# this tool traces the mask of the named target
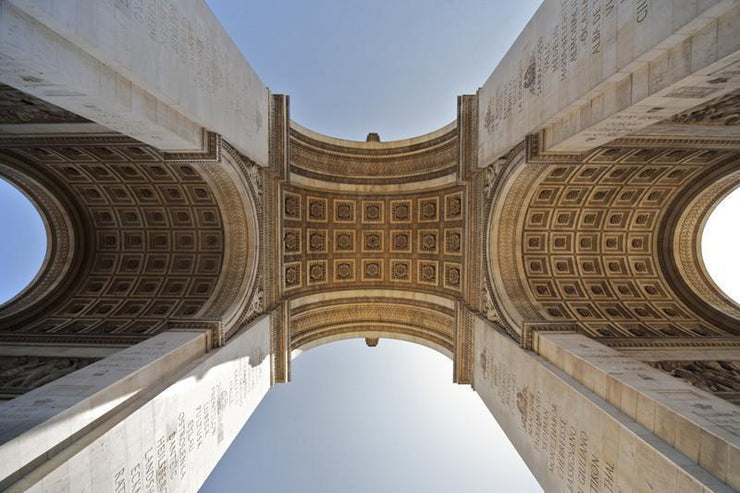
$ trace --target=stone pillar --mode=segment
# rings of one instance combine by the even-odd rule
[[[6,491],[197,491],[270,387],[269,351],[269,317],[263,316],[221,348],[207,353],[207,331],[166,332],[29,393],[11,403],[24,399],[23,411],[16,405],[12,413],[3,407],[0,415],[6,424],[13,415],[18,423],[14,430],[4,424],[3,433],[11,439],[0,448],[4,480],[1,486]],[[37,417],[35,426],[23,413],[32,414],[39,399],[46,399],[38,413],[53,412],[53,416]],[[66,396],[62,403],[58,394]]]
[[[735,1],[710,0],[697,2],[672,0],[586,1],[545,0],[512,46],[479,91],[479,145],[478,166],[488,166],[519,143],[525,135],[535,132],[539,135],[538,149],[529,151],[581,154],[734,90],[738,87],[737,69],[740,58],[737,17],[740,7]]]
[[[271,363],[271,384],[280,383],[286,383],[290,381],[291,367],[290,320],[290,306],[288,302],[284,301],[271,313],[271,347],[270,351]]]
[[[728,485],[631,416],[543,357],[523,349],[514,341],[481,318],[475,318],[475,350],[474,387],[545,491],[662,491],[703,492],[705,488],[715,491],[733,491]],[[679,381],[689,392],[693,388]]]
[[[27,0],[0,1],[0,81],[158,149],[170,151],[198,151],[204,149],[203,128],[218,133],[243,154],[264,167],[268,160],[268,91],[203,0],[183,2],[172,0],[153,2],[82,2],[78,4],[55,0],[41,3]]]
[[[25,473],[47,454],[56,451],[59,445],[102,418],[149,386],[206,352],[206,334],[202,332],[166,332],[33,390],[0,406],[0,486],[4,487]]]
[[[722,480],[735,488],[740,488],[740,408],[718,397],[580,334],[541,332],[535,335],[535,349],[539,354],[656,435]]]

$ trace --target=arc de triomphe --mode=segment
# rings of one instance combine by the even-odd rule
[[[740,308],[719,290],[706,273],[698,247],[704,222],[715,205],[740,183],[740,3],[736,1],[546,0],[479,92],[459,97],[457,121],[432,133],[404,141],[384,142],[374,133],[360,143],[319,135],[290,121],[289,97],[269,93],[202,0],[61,1],[0,0],[0,175],[28,194],[43,216],[50,241],[44,267],[27,289],[0,308],[0,391],[7,401],[0,405],[0,489],[10,491],[196,491],[272,384],[290,381],[291,352],[349,337],[402,339],[432,347],[453,359],[455,383],[473,386],[546,491],[731,491],[740,487]]]

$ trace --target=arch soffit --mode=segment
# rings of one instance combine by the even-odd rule
[[[464,284],[463,275],[465,188],[458,178],[457,126],[454,122],[432,133],[406,140],[389,142],[355,142],[319,135],[291,121],[285,131],[289,142],[288,163],[288,180],[281,184],[283,236],[281,286],[284,299],[294,300],[318,293],[351,292],[374,289],[398,292],[415,291],[429,295],[451,299],[461,296]]]
[[[666,261],[671,257],[661,238],[674,234],[661,225],[669,211],[676,220],[686,208],[687,193],[706,170],[726,166],[738,158],[732,150],[676,149],[663,147],[652,149],[615,145],[597,149],[578,164],[544,164],[540,161],[527,163],[521,153],[515,166],[502,169],[493,189],[489,216],[487,248],[488,268],[493,296],[504,321],[514,327],[533,324],[577,326],[593,337],[607,338],[727,336],[727,317],[722,321],[690,301],[698,296],[680,296],[686,281],[667,274]],[[684,248],[697,253],[697,224],[694,220],[694,231]],[[702,190],[719,177],[705,178]],[[703,197],[707,200],[714,192],[708,191]]]
[[[392,339],[417,344],[436,351],[454,361],[453,352],[448,348],[422,337],[416,337],[409,334],[377,329],[379,330],[371,330],[351,332],[347,332],[324,336],[307,342],[291,351],[291,358],[295,358],[303,353],[320,346],[344,340],[373,338],[384,339]]]
[[[454,350],[455,338],[456,302],[447,297],[409,290],[358,289],[311,294],[290,300],[291,321],[290,326],[291,349],[296,350],[335,340],[356,337],[390,337],[424,344],[450,356]]]
[[[339,139],[319,134],[303,127],[294,122],[289,122],[289,153],[291,181],[296,184],[327,190],[343,191],[376,191],[425,190],[454,183],[454,175],[457,168],[457,123],[453,122],[436,131],[409,139],[385,142],[362,142]]]
[[[262,296],[258,276],[260,260],[261,184],[257,167],[211,133],[207,152],[191,154],[162,153],[125,136],[9,138],[1,142],[4,163],[0,173],[32,197],[48,227],[50,246],[46,265],[28,289],[1,309],[0,316],[5,316],[6,337],[30,338],[26,325],[33,323],[33,333],[62,342],[130,344],[166,328],[167,321],[181,319],[218,321],[229,334],[262,311]]]
[[[489,167],[489,182],[485,193],[491,197],[485,197],[489,203],[485,258],[488,274],[486,284],[490,299],[500,320],[508,332],[517,339],[521,339],[521,331],[524,321],[534,321],[542,319],[535,306],[528,301],[522,275],[523,269],[521,255],[516,246],[517,239],[521,236],[521,218],[526,204],[534,191],[535,184],[542,176],[546,165],[526,163],[524,145],[519,145],[505,158]]]
[[[458,177],[458,127],[454,122],[434,132],[410,139],[388,142],[356,142],[324,136],[290,121],[287,130],[289,183],[282,186],[282,221],[284,238],[282,284],[283,295],[290,305],[290,348],[296,350],[333,340],[363,335],[399,338],[425,344],[448,355],[453,353],[457,302],[462,293],[465,190]]]

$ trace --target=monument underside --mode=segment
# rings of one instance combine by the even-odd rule
[[[43,215],[49,235],[47,258],[38,277],[0,310],[0,368],[20,368],[0,378],[0,397],[17,397],[0,405],[0,488],[12,491],[197,490],[272,383],[289,382],[292,352],[344,338],[396,338],[430,346],[453,359],[455,382],[475,388],[545,490],[729,491],[740,486],[740,306],[722,293],[706,273],[699,248],[703,224],[715,205],[740,184],[740,5],[736,2],[580,2],[547,0],[478,94],[459,96],[457,120],[436,132],[403,141],[383,142],[372,133],[364,143],[322,136],[290,121],[288,96],[269,94],[202,2],[171,3],[168,19],[138,3],[95,8],[95,23],[109,15],[117,19],[115,43],[74,15],[61,15],[61,2],[5,0],[0,11],[0,175],[28,195]],[[183,28],[216,59],[208,73],[177,49],[163,33]],[[152,51],[169,60],[167,67],[150,66],[130,53]],[[191,71],[196,76],[178,81],[180,92],[161,86]],[[82,76],[60,69],[62,62],[87,68]],[[34,42],[57,51],[33,51]]]

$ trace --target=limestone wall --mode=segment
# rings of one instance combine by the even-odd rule
[[[17,479],[23,469],[123,403],[204,353],[206,348],[206,336],[204,332],[166,332],[51,382],[10,401],[0,405],[0,488]]]
[[[45,2],[26,0],[7,0],[0,5],[0,80],[35,96],[163,150],[194,150],[202,147],[202,127],[219,133],[242,153],[262,165],[267,165],[268,91],[203,0],[174,1],[170,0],[117,2],[56,0]]]
[[[197,491],[243,426],[270,387],[270,372],[269,317],[264,316],[245,331],[232,338],[227,345],[200,358],[187,370],[163,381],[161,385],[151,389],[41,465],[6,491],[54,492],[59,491],[93,492],[124,491]]]
[[[728,486],[667,443],[580,383],[533,353],[521,349],[516,343],[481,319],[477,319],[475,329],[475,352],[474,387],[545,491],[666,491],[703,492],[705,487],[715,491],[732,491]]]
[[[545,0],[542,5],[479,92],[479,166],[486,166],[523,140],[527,134],[544,129],[544,150],[562,152],[583,152],[650,125],[738,87],[740,27],[736,21],[740,6],[733,1],[643,0],[626,1],[610,0]]]
[[[737,488],[740,483],[740,408],[735,405],[669,374],[649,366],[581,334],[540,332],[535,337],[535,346],[537,353],[577,380],[632,419],[706,469],[719,479]]]

